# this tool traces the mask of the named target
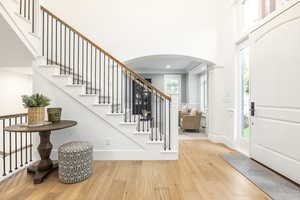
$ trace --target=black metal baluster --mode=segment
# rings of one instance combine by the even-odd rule
[[[25,134],[26,139],[25,137],[25,164],[28,164],[28,154],[27,150],[28,142],[27,141],[28,135],[27,131]],[[25,117],[25,123],[29,122],[28,121],[27,114]]]
[[[131,95],[132,89],[132,85],[131,72],[129,72],[129,119],[131,124],[132,120],[132,93]]]
[[[93,78],[92,73],[93,73],[92,68],[93,64],[92,63],[93,59],[92,58],[93,53],[92,50],[92,43],[91,45],[91,49],[90,50],[91,55],[91,59],[90,63],[91,61],[90,72],[90,94],[92,94],[93,83],[92,76]]]
[[[84,78],[84,41],[82,38],[82,48],[81,46],[82,52],[82,63],[81,72],[82,70],[81,79],[81,84],[84,84],[83,80]]]
[[[77,36],[78,44],[77,45],[78,51],[77,49],[78,53],[77,51],[78,54],[77,57],[78,55],[77,60],[77,84],[79,84],[79,77],[80,71],[79,73],[80,68],[79,64],[80,66],[80,39],[78,35]]]
[[[156,127],[155,135],[155,139],[157,142],[158,132],[158,112],[157,103],[158,105],[157,96],[158,95],[157,92],[155,98],[156,96],[156,104],[155,102],[156,107],[155,116],[156,114],[155,123],[155,129]]]
[[[137,109],[138,117],[138,132],[141,132],[141,103],[139,99],[136,99],[139,101],[137,105],[138,105]],[[137,87],[139,87],[139,84],[137,84]],[[136,91],[139,92],[141,91]]]
[[[123,89],[124,89],[123,86],[124,77],[123,66],[121,69],[121,98],[120,96],[121,100],[121,112],[125,113],[123,110],[123,100],[124,102]]]
[[[15,139],[15,170],[17,170],[18,169],[17,164],[17,132],[14,133]],[[17,123],[17,117],[15,117],[15,126]]]
[[[166,135],[167,129],[167,125],[165,125],[165,129],[164,134],[164,149],[166,152],[167,144],[166,143],[167,139]],[[167,109],[166,104],[167,104],[165,99],[164,103],[165,115],[165,124],[167,123]]]
[[[53,64],[53,17],[51,17],[51,64]]]
[[[145,102],[144,109],[147,113],[147,115],[143,118],[145,118],[144,121],[144,127],[145,125],[144,131],[147,132],[148,130],[148,118],[149,112],[148,114],[149,108],[149,98],[147,95],[147,98],[145,98]],[[150,91],[149,93],[149,87],[143,83],[144,88],[144,92],[148,93],[146,94],[149,95]]]
[[[24,18],[28,17],[27,16],[27,0],[24,0]]]
[[[102,68],[101,70],[102,66],[101,52],[99,49],[99,104],[101,104],[101,100],[102,90],[101,85],[102,87],[102,75],[101,77],[102,73]]]
[[[128,84],[127,79],[128,79],[127,75],[127,71],[125,70],[126,75],[125,76],[125,122],[127,122],[127,115],[128,117],[127,108],[127,101],[128,93],[127,89],[128,85],[127,82]]]
[[[71,30],[69,29],[68,28],[69,32],[69,38],[68,36],[69,42],[68,41],[69,45],[69,49],[68,53],[69,57],[68,70],[68,75],[72,74],[71,73]]]
[[[60,74],[62,74],[62,23],[60,23],[60,64],[59,62],[60,68]]]
[[[85,82],[86,86],[86,91],[85,91],[87,95],[88,93],[88,42],[86,42],[86,78]]]
[[[107,82],[108,86],[107,84],[108,88],[108,104],[110,104],[110,89],[109,85],[110,83],[110,57],[108,57],[108,71],[107,69],[108,73],[108,77]]]
[[[73,78],[73,83],[71,84],[75,84],[75,59],[76,61],[75,48],[76,48],[75,45],[75,32],[73,32],[73,52],[72,50],[73,54],[73,63],[72,67],[73,71],[73,77],[72,80]],[[78,71],[77,73],[79,73]]]
[[[30,0],[28,0],[28,11],[27,9],[28,15],[28,20],[30,20],[31,8]]]
[[[67,38],[66,40],[67,34],[66,36],[67,32],[66,34],[67,30],[65,24],[64,26],[64,74],[66,74],[66,55],[67,43],[66,45]]]
[[[169,150],[171,150],[171,102],[169,99]]]
[[[145,125],[144,131],[147,132],[148,122],[148,116],[149,118],[148,114],[149,116],[148,110],[149,112],[149,98],[147,95],[147,98],[145,98],[146,102],[145,103],[145,108],[144,108],[146,112],[147,110],[147,115],[145,117],[145,123],[144,121]],[[149,88],[146,84],[144,88],[144,89],[147,94],[148,96],[149,94]]]
[[[60,40],[59,44],[60,42],[59,58],[60,62],[59,60],[59,73],[62,74],[62,23],[60,23],[60,30],[59,28],[60,33],[59,42]]]
[[[150,94],[149,98],[148,96],[149,101],[150,101],[148,105],[150,107],[148,108],[150,112],[150,116],[151,117],[147,118],[147,131],[148,133],[151,125],[152,111],[152,90],[150,91],[149,92],[150,88],[148,88],[148,91]]]
[[[145,132],[145,117],[143,113],[143,110],[145,110],[145,103],[146,103],[144,98],[145,86],[143,81],[142,84],[142,90],[143,88],[142,97],[142,112],[143,118],[142,116],[143,121],[142,119],[143,127],[143,132]]]
[[[20,0],[20,2],[19,7],[20,5],[19,10],[19,14],[22,15],[22,8],[23,4],[22,0]]]
[[[152,96],[151,94],[151,116],[150,125],[151,132],[150,137],[152,142],[154,137],[153,134],[154,136],[153,125],[154,127],[153,119],[154,115],[153,117],[153,109],[154,111],[153,105],[152,107],[154,100],[153,102],[154,95],[153,90],[154,89],[151,89],[151,93],[152,95],[153,94]]]
[[[28,144],[28,140],[27,142],[28,138],[28,134],[26,131],[25,135],[25,139],[26,137],[25,142],[25,151],[26,149],[25,154],[25,164],[28,164],[28,148],[27,150]]]
[[[152,140],[150,141],[154,141],[154,127],[155,129],[154,124],[154,118],[152,118],[151,121],[151,130]]]
[[[149,125],[150,127],[149,119],[147,117],[146,125],[147,129],[147,133],[149,133]]]
[[[30,162],[32,162],[32,145],[33,147],[32,140],[32,132],[30,132]]]
[[[57,41],[58,35],[58,24],[56,19],[55,18],[56,25],[56,29],[55,30],[56,34],[55,39],[55,55],[56,53],[55,58],[55,63],[57,66],[58,60],[58,52],[57,54],[58,50],[58,39]]]
[[[121,113],[119,111],[119,68],[118,63],[116,64],[117,70],[117,97],[116,101],[117,103],[117,113]]]
[[[10,161],[9,165],[10,163],[10,168],[9,173],[12,173],[12,143],[11,145],[12,141],[11,132],[9,132],[9,163]],[[11,118],[9,118],[9,126],[11,126]]]
[[[162,131],[163,126],[162,115],[163,115],[162,110],[162,99],[160,96],[160,110],[159,108],[160,116],[160,141],[162,141],[162,133],[163,129]]]
[[[20,153],[21,161],[20,167],[23,167],[23,140],[22,142],[23,137],[23,133],[21,132],[20,132],[20,143],[21,149]],[[23,122],[23,118],[21,115],[20,121],[21,119],[20,123],[22,124]]]
[[[139,133],[141,130],[140,125],[141,119],[140,115],[141,117],[141,104],[140,99],[137,99],[138,103],[137,102],[138,107],[137,105],[138,120],[138,129],[137,127]],[[137,88],[138,86],[139,88],[140,84],[137,80]],[[140,91],[139,90],[135,91],[140,93]]]
[[[44,47],[45,37],[45,33],[43,32],[45,32],[44,28],[45,30],[44,25],[45,18],[44,14],[45,16],[45,11],[42,11],[42,55],[44,56],[45,55],[44,51],[45,51]]]
[[[131,93],[132,97],[132,98],[136,98],[136,97],[132,95],[135,94],[134,88],[135,90],[136,87],[137,81],[136,83],[136,78],[134,75],[132,82],[133,86],[132,84],[132,94]],[[132,113],[134,117],[134,122],[136,122],[136,113],[133,112],[134,109],[135,111],[135,104],[133,103],[133,99],[132,101]]]
[[[114,113],[114,60],[112,60],[112,113]]]
[[[95,47],[95,63],[94,78],[94,88],[95,86],[94,90],[94,94],[97,94],[97,50]]]
[[[35,0],[32,0],[32,33],[36,32],[35,31]]]
[[[49,43],[49,14],[47,14],[47,43],[46,48],[47,60],[47,64],[49,64],[49,55],[48,51]]]
[[[105,105],[106,101],[106,80],[105,82],[106,76],[106,56],[104,53],[104,84],[103,82],[104,86],[104,87],[103,91],[104,89],[103,97],[103,101]]]
[[[5,139],[6,141],[5,136],[5,130],[4,132],[5,124],[5,119],[2,119],[3,133],[3,176],[6,176],[6,150],[5,146],[6,148],[5,143],[6,145]]]
[[[153,134],[153,123],[152,125],[153,117],[153,89],[151,88],[150,103],[150,110],[151,114],[150,118],[149,122],[150,120],[149,125],[151,127],[149,127],[151,130],[151,134]]]

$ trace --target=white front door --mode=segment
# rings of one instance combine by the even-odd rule
[[[300,184],[300,17],[300,4],[299,4],[279,16],[253,33],[251,37],[253,44],[250,57],[251,61],[250,73],[251,83],[251,101],[255,103],[255,110],[254,115],[251,119],[251,132],[250,136],[251,150],[251,157]]]

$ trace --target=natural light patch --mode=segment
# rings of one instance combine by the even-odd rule
[[[178,92],[178,87],[179,85],[177,80],[172,80],[168,79],[166,82],[166,93],[171,95],[173,94],[177,94]]]
[[[244,29],[248,29],[253,26],[256,22],[264,18],[277,9],[281,7],[287,2],[290,0],[243,0],[241,6],[241,19],[242,30]]]
[[[250,107],[250,98],[249,71],[250,67],[249,65],[250,61],[249,52],[249,48],[244,48],[246,49],[241,50],[240,55],[240,65],[242,74],[242,86],[241,84],[242,92],[242,118],[242,137],[249,137],[250,121],[250,115],[249,111]]]
[[[244,15],[243,17],[244,19],[244,27],[246,28],[250,27],[258,20],[260,15],[259,14],[259,0],[246,0],[243,7],[244,13],[243,11]]]

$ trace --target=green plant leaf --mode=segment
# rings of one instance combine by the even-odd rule
[[[50,103],[50,99],[47,97],[41,94],[37,93],[30,96],[26,95],[24,95],[22,97],[23,105],[25,108],[34,107],[45,107],[49,105]]]

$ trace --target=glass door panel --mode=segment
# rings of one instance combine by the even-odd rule
[[[165,87],[165,93],[169,95],[172,99],[172,102],[179,105],[180,103],[181,105],[181,76],[179,75],[165,75],[164,79],[165,83],[163,84],[165,84],[164,89]]]
[[[240,58],[241,78],[241,92],[241,125],[242,123],[241,130],[241,136],[244,138],[248,138],[250,134],[250,110],[249,112],[250,106],[250,94],[249,69],[250,65],[249,60],[249,48],[245,48],[240,51]]]

